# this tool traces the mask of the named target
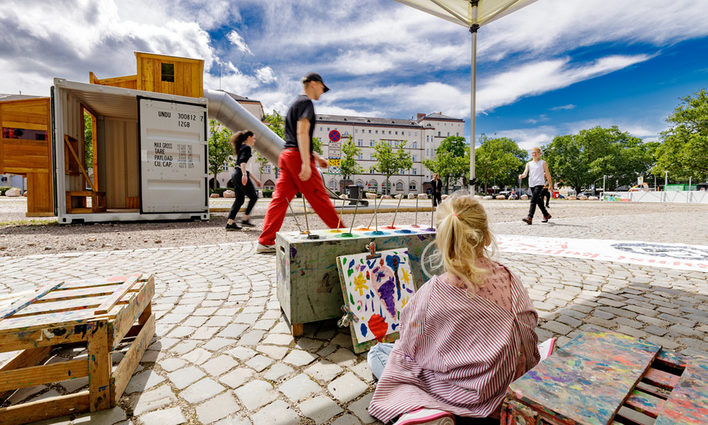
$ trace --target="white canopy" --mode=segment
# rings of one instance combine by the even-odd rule
[[[464,26],[469,29],[472,34],[472,55],[471,78],[472,85],[471,94],[471,138],[470,179],[475,178],[475,109],[476,101],[475,97],[476,87],[476,37],[478,28],[495,20],[513,12],[534,2],[536,0],[395,0],[397,1],[454,23]],[[471,191],[474,185],[469,185]]]

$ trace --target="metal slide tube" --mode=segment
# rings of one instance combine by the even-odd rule
[[[256,139],[254,148],[272,163],[277,165],[279,156],[284,147],[284,141],[264,124],[249,112],[235,100],[225,92],[205,89],[204,95],[208,100],[208,113],[209,117],[215,119],[234,132],[248,129],[254,132]]]

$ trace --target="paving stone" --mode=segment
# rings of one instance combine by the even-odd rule
[[[230,318],[226,316],[216,316],[209,318],[209,319],[206,324],[206,326],[211,327],[216,327],[218,328],[223,327],[230,324],[231,322]]]
[[[328,389],[336,399],[342,402],[347,402],[354,399],[363,393],[368,390],[368,385],[358,378],[353,373],[349,372],[335,380],[328,385]]]
[[[197,342],[195,341],[185,341],[177,344],[171,348],[170,349],[171,352],[181,355],[191,351],[197,346]]]
[[[246,329],[248,329],[248,326],[243,324],[231,324],[222,330],[218,335],[218,336],[226,338],[237,338],[241,336]]]
[[[289,366],[282,363],[276,363],[265,372],[263,376],[266,380],[276,381],[282,378],[290,375],[295,370]]]
[[[232,388],[237,388],[241,386],[250,380],[254,375],[254,370],[247,368],[237,368],[224,375],[219,378],[218,380]]]
[[[555,319],[556,321],[574,328],[580,326],[583,322],[575,318],[568,315],[560,315]]]
[[[278,360],[282,359],[287,353],[289,351],[288,347],[268,345],[260,345],[255,348],[261,352],[273,359]]]
[[[200,421],[205,424],[209,424],[237,412],[240,408],[237,401],[231,393],[227,392],[211,399],[200,405],[196,406],[195,410]]]
[[[368,361],[364,360],[356,365],[351,370],[364,380],[371,383],[374,379],[373,375],[369,366]]]
[[[315,393],[319,392],[323,389],[318,384],[313,381],[305,374],[300,374],[285,382],[278,387],[279,391],[281,392],[292,401],[296,402],[304,399]]]
[[[357,363],[357,358],[355,354],[353,354],[351,350],[344,348],[340,348],[330,355],[325,358],[330,361],[337,364],[342,367],[347,368],[352,367]]]
[[[198,403],[224,391],[225,388],[212,379],[207,377],[193,384],[180,393],[179,396],[183,398],[188,402],[193,404]]]
[[[200,365],[207,361],[212,355],[212,353],[208,351],[201,348],[196,348],[196,349],[187,354],[182,356],[182,358],[195,364]]]
[[[161,385],[155,389],[137,394],[133,399],[131,404],[134,416],[139,416],[144,413],[170,405],[177,400],[169,385]]]
[[[168,337],[175,338],[183,338],[191,335],[195,332],[197,328],[188,326],[178,326],[171,332],[167,335]]]
[[[281,400],[278,400],[265,407],[251,417],[254,424],[263,425],[296,425],[300,423],[300,417],[288,404]]]
[[[354,416],[349,414],[345,414],[334,421],[333,420],[332,425],[361,425],[361,422]]]
[[[166,379],[158,375],[155,371],[151,370],[146,370],[132,376],[132,377],[125,389],[125,393],[129,394],[140,391],[141,392],[149,389],[165,380]]]
[[[703,333],[695,330],[689,327],[678,324],[669,327],[669,334],[673,336],[687,336],[702,337]]]
[[[270,334],[263,340],[263,344],[269,344],[276,345],[289,346],[294,340],[291,334]]]
[[[321,395],[302,402],[299,406],[299,408],[303,415],[315,421],[317,425],[323,424],[333,417],[344,411],[336,402],[325,396]]]
[[[543,328],[551,331],[557,334],[564,335],[568,334],[574,329],[559,322],[551,321],[542,325]]]
[[[193,366],[189,366],[184,368],[177,370],[167,375],[170,380],[178,389],[183,389],[205,376],[204,372]]]
[[[187,423],[187,421],[179,407],[178,407],[160,410],[145,414],[139,417],[141,421],[145,424],[175,425]]]
[[[243,334],[238,340],[238,344],[242,346],[255,346],[260,342],[264,335],[264,331],[260,330],[255,330]]]
[[[651,325],[653,326],[648,326],[645,328],[643,330],[654,335],[661,336],[665,335],[668,331],[668,329],[663,328],[655,326]]]
[[[93,425],[112,425],[127,419],[125,411],[117,405],[116,407],[105,410],[82,414],[76,417],[73,422],[75,424],[89,423]]]
[[[243,347],[237,347],[230,350],[229,349],[229,353],[238,359],[242,361],[246,361],[256,355],[255,351],[249,348]]]
[[[341,347],[347,348],[351,348],[352,346],[352,338],[350,334],[346,333],[342,333],[340,332],[330,343],[335,344]]]
[[[330,362],[326,360],[319,360],[304,370],[307,374],[311,376],[315,379],[319,381],[324,383],[328,383],[332,381],[335,377],[341,373],[343,369],[338,365],[334,363]]]
[[[214,376],[218,376],[232,369],[238,365],[238,362],[231,357],[226,355],[222,355],[212,359],[203,364],[202,367],[208,374]]]
[[[348,405],[348,410],[358,417],[361,422],[365,424],[376,422],[376,419],[370,415],[369,416],[368,410],[371,400],[373,396],[373,392],[369,392],[371,393],[365,395],[360,399]]]
[[[260,380],[253,380],[240,387],[235,390],[236,395],[244,406],[248,409],[254,411],[276,399],[277,398],[277,394],[270,383]],[[262,422],[257,421],[254,416],[254,422],[259,424]]]
[[[646,339],[650,342],[660,345],[664,348],[666,349],[673,350],[679,347],[679,344],[669,339],[653,335],[651,335]]]
[[[273,363],[273,360],[265,356],[261,355],[257,355],[246,362],[246,365],[258,372],[260,372],[265,369]]]
[[[211,339],[201,347],[210,351],[217,351],[227,346],[235,344],[236,340],[228,338],[223,338],[217,337]]]
[[[188,326],[199,327],[203,325],[208,319],[208,317],[201,316],[191,316],[181,324]]]
[[[316,356],[308,352],[300,350],[292,350],[282,361],[297,366],[304,366],[310,363],[316,359]]]
[[[72,393],[83,387],[87,386],[89,383],[88,377],[81,378],[77,378],[64,381],[59,383],[67,392]]]

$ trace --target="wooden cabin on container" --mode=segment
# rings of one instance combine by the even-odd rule
[[[48,216],[54,216],[53,185],[51,172],[52,166],[50,120],[50,100],[47,96],[23,99],[0,101],[0,127],[2,132],[0,136],[0,173],[20,175],[27,178],[27,216],[31,217]]]

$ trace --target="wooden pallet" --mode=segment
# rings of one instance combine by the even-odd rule
[[[20,298],[8,306],[0,307],[0,353],[20,351],[13,359],[0,367],[0,401],[6,396],[18,389],[85,377],[89,377],[89,389],[78,393],[0,408],[0,425],[19,424],[65,415],[110,408],[116,405],[155,332],[155,316],[151,310],[151,301],[154,294],[154,280],[152,276],[145,277],[139,274],[96,280],[50,283],[31,294]],[[87,358],[43,365],[53,348],[68,344],[85,347],[88,352]],[[113,372],[111,353],[121,342],[129,343],[129,349]]]
[[[587,332],[574,339],[511,385],[502,406],[501,423],[505,425],[535,424],[556,425],[691,425],[705,424],[708,412],[708,362],[704,359],[692,359],[663,349],[657,345],[614,332]]]

